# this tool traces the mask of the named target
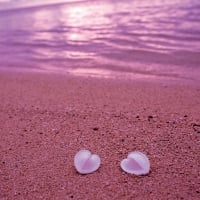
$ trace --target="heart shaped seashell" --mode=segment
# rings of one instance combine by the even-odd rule
[[[134,151],[134,152],[129,153],[127,158],[122,160],[120,164],[121,168],[126,172],[131,174],[140,175],[145,175],[149,173],[150,169],[150,162],[147,156],[144,154],[138,151]]]
[[[74,158],[74,164],[77,171],[82,174],[86,174],[91,173],[97,170],[100,166],[100,158],[99,156],[95,154],[90,154],[92,153],[88,150],[79,150],[81,151],[77,152]]]

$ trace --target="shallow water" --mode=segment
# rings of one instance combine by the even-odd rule
[[[199,79],[200,71],[200,0],[175,0],[171,1],[155,0],[151,1],[139,0],[130,0],[120,1],[114,0],[94,1],[90,0],[72,3],[59,4],[0,11],[0,68],[33,70],[38,71],[69,73],[76,75],[85,75],[111,77],[128,77],[132,76],[137,77],[167,77],[193,79]]]

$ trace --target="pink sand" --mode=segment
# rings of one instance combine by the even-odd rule
[[[68,76],[10,73],[0,73],[0,196],[0,200],[45,199],[55,200],[74,199],[78,200],[97,199],[114,200],[145,199],[200,199],[200,132],[199,128],[200,122],[200,85],[173,84],[157,82],[151,83],[143,81],[109,80],[104,79],[78,78]],[[151,171],[149,175],[140,177],[123,172],[120,167],[120,161],[126,157],[128,153],[136,150],[141,151],[147,154],[151,163]],[[89,175],[81,175],[77,173],[73,165],[74,156],[79,149],[88,149],[101,157],[102,164],[99,170]]]

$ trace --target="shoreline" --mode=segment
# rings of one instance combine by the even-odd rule
[[[116,71],[111,69],[105,70],[107,69],[91,68],[83,68],[65,69],[67,70],[59,69],[50,69],[46,70],[38,68],[23,68],[13,67],[9,69],[7,68],[1,67],[0,70],[0,74],[12,74],[36,76],[47,76],[63,77],[77,79],[105,80],[109,80],[113,82],[124,82],[152,83],[164,85],[171,85],[169,84],[176,85],[190,85],[197,86],[197,88],[200,84],[200,79],[197,78],[199,71],[197,72],[196,76],[192,75],[188,77],[182,73],[183,74],[177,75],[179,74],[168,74],[164,72],[162,73],[154,73],[156,74],[146,72],[142,72],[138,71],[132,72]]]
[[[1,129],[0,154],[1,159],[0,168],[0,199],[116,199],[199,199],[199,180],[200,170],[199,159],[200,93],[200,84],[187,84],[187,82],[152,82],[141,80],[123,80],[101,79],[50,74],[7,72],[0,72],[0,125]],[[136,150],[141,151],[147,154],[151,163],[151,171],[149,175],[140,177],[124,173],[119,166],[120,161],[128,155],[128,153]],[[88,149],[100,155],[102,162],[99,171],[88,175],[79,175],[75,170],[73,163],[74,154],[81,149]]]

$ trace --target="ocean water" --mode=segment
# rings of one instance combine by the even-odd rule
[[[17,8],[0,7],[0,69],[36,71],[40,72],[63,73],[84,76],[109,77],[162,78],[167,78],[200,80],[200,0],[154,0],[150,1],[144,0],[83,0],[76,2],[70,2],[55,4],[49,4]]]

